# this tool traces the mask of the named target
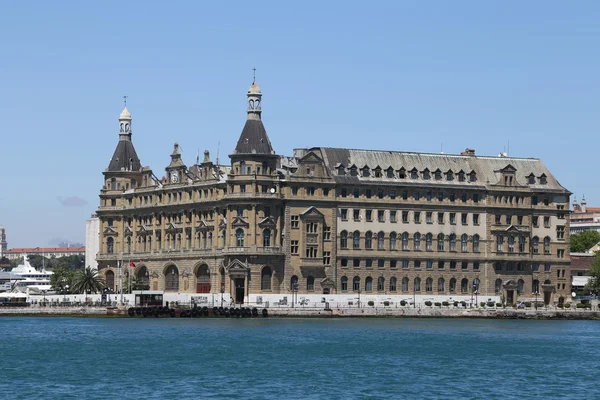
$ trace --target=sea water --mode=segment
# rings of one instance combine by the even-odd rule
[[[364,318],[314,319],[236,318],[232,319],[15,317],[0,317],[0,399],[389,399],[521,399],[530,398],[563,399],[600,399],[600,321],[562,321],[455,319],[384,319]]]

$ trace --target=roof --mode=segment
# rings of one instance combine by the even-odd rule
[[[82,247],[65,247],[43,248],[39,247],[33,248],[14,248],[6,250],[4,253],[8,253],[12,254],[19,253],[30,253],[34,254],[49,253],[56,253],[79,252],[85,252],[85,246]]]
[[[125,106],[120,115],[119,119],[131,119],[131,115],[128,110],[126,106]]]
[[[338,176],[336,172],[336,165],[342,165],[347,168],[353,165],[359,168],[367,166],[371,169],[380,168],[385,171],[390,167],[396,171],[401,169],[423,171],[427,169],[432,172],[438,170],[445,172],[452,171],[456,173],[463,171],[466,175],[473,171],[476,175],[476,181],[472,182],[468,179],[461,183],[457,178],[450,181],[444,179],[432,182],[423,179],[420,173],[418,179],[407,178],[406,181],[418,184],[434,183],[438,185],[462,186],[469,185],[492,185],[498,183],[501,177],[500,170],[510,167],[515,168],[517,185],[526,186],[534,190],[548,191],[552,190],[567,194],[569,193],[553,176],[540,159],[530,158],[520,158],[462,155],[455,155],[374,150],[361,150],[323,147],[310,149],[315,152],[320,151],[326,165],[331,171],[336,180],[348,183],[354,182],[358,183],[394,181],[398,180],[397,176],[389,179],[384,172],[381,177],[343,176]],[[545,175],[547,180],[547,184],[540,184],[538,179],[535,184],[529,184],[526,177],[533,173],[537,177]]]
[[[119,140],[118,144],[109,164],[108,171],[114,172],[123,171],[139,171],[141,168],[141,163],[138,157],[129,135],[129,140]]]
[[[272,155],[274,152],[261,119],[248,119],[245,124],[233,154],[265,154]]]
[[[571,270],[589,270],[591,267],[595,259],[595,254],[589,253],[570,253],[571,263]]]

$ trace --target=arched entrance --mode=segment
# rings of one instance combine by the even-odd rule
[[[175,292],[179,290],[179,276],[178,269],[175,265],[171,265],[166,269],[165,274],[165,291],[175,291]]]
[[[148,269],[144,266],[141,266],[139,270],[137,271],[136,276],[136,280],[134,286],[134,290],[148,290],[150,289],[149,280],[149,273]]]
[[[199,293],[210,293],[211,289],[210,277],[210,273],[207,265],[203,264],[198,267],[196,274],[196,279],[197,283],[196,292]]]
[[[105,275],[106,285],[107,288],[112,291],[115,289],[114,286],[114,278],[115,276],[113,271],[109,270],[107,270]]]

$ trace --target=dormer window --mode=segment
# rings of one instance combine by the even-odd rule
[[[394,171],[392,167],[391,167],[387,169],[386,173],[387,178],[394,178]]]
[[[462,171],[461,170],[458,174],[458,178],[459,182],[464,182],[465,180],[465,173]]]
[[[476,182],[477,180],[476,172],[475,171],[471,171],[469,175],[469,178],[470,182]]]
[[[382,171],[380,167],[376,167],[374,171],[375,173],[375,177],[377,178],[381,178],[382,176]]]
[[[535,176],[534,174],[530,174],[528,177],[528,183],[531,184],[535,184],[536,182]]]
[[[410,171],[411,173],[411,179],[417,179],[418,177],[418,170],[415,168],[414,168]]]
[[[345,174],[345,169],[343,164],[339,164],[337,165],[336,165],[338,176],[344,176]]]
[[[370,170],[368,166],[364,166],[366,167],[363,167],[362,172],[362,176],[365,177],[369,177],[370,175]]]
[[[452,181],[454,179],[454,175],[452,171],[450,169],[448,172],[447,170],[446,177],[447,181]]]
[[[399,178],[401,179],[405,179],[406,177],[406,170],[403,168],[401,168],[398,172]]]
[[[434,172],[435,180],[441,180],[442,178],[442,174],[441,169],[440,171],[439,169]]]
[[[539,178],[539,183],[543,185],[547,184],[547,178],[545,174],[542,174]]]
[[[353,176],[358,176],[358,172],[357,167],[353,165],[350,169],[350,175]]]
[[[426,168],[427,169],[423,170],[422,175],[424,180],[429,180],[430,178],[430,171]]]

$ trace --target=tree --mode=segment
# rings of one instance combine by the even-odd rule
[[[105,286],[105,281],[99,276],[97,271],[88,266],[84,269],[76,271],[73,280],[73,293],[96,293],[100,292]]]
[[[70,291],[73,287],[74,272],[66,266],[61,266],[53,269],[53,273],[50,279],[50,283],[53,289],[58,293],[64,294]]]
[[[596,244],[600,242],[600,232],[594,231],[588,230],[590,231],[585,231],[572,235],[570,239],[570,252],[586,252],[590,249]]]
[[[587,293],[596,293],[596,294],[600,293],[600,252],[596,252],[594,260],[590,269],[590,278],[588,282],[585,286],[584,291]]]

